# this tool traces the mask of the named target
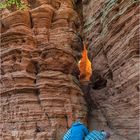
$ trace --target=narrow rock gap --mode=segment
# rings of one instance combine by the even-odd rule
[[[90,125],[90,116],[91,116],[93,111],[98,109],[102,112],[101,113],[106,120],[106,124],[110,129],[111,127],[110,123],[105,114],[95,100],[92,99],[90,90],[94,89],[97,90],[101,89],[105,87],[106,87],[107,81],[107,80],[102,77],[99,73],[92,73],[93,71],[90,60],[89,61],[88,54],[88,48],[86,42],[84,45],[84,49],[82,53],[82,57],[79,63],[80,75],[79,79],[80,77],[81,88],[84,94],[84,97],[87,103],[88,110],[87,115],[87,122],[89,127]],[[96,80],[92,79],[95,78]]]
[[[29,10],[30,21],[31,25],[31,29],[32,29],[34,25],[31,13]]]

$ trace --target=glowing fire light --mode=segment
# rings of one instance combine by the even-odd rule
[[[90,79],[90,77],[92,73],[91,62],[89,60],[87,52],[87,47],[85,42],[84,44],[84,49],[82,53],[82,57],[80,61],[79,62],[80,77],[81,82],[82,81],[86,80],[84,81],[89,81]]]

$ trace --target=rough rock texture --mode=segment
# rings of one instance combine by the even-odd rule
[[[87,110],[86,105],[78,80],[79,73],[78,64],[83,48],[81,36],[82,24],[81,20],[82,4],[80,0],[26,0],[30,5],[29,10],[12,12],[7,9],[2,11],[0,26],[1,28],[1,38],[0,55],[1,59],[0,88],[0,140],[60,140],[67,128],[71,125],[72,121],[79,117],[86,119]],[[138,85],[138,65],[139,61],[138,56],[139,43],[138,32],[139,26],[138,22],[139,10],[138,0],[83,0],[84,38],[88,42],[90,59],[92,63],[93,73],[91,79],[91,85],[93,89],[89,90],[88,88],[89,81],[84,81],[82,89],[85,92],[89,91],[85,97],[90,107],[88,120],[90,129],[107,129],[113,134],[110,140],[138,140],[138,98],[138,93],[140,88]]]
[[[138,56],[139,52],[139,39],[138,35],[139,29],[139,1],[137,0],[83,0],[84,34],[85,38],[89,43],[89,52],[90,60],[92,61],[93,73],[91,80],[93,89],[90,93],[92,100],[93,106],[93,110],[90,116],[89,124],[90,124],[92,128],[102,129],[108,127],[112,129],[114,134],[123,137],[112,137],[112,140],[121,140],[125,139],[130,140],[138,140],[139,123],[138,118],[139,113],[138,108],[138,102],[139,98],[138,91],[139,93],[138,78],[138,68],[139,60]]]
[[[80,117],[86,120],[86,104],[83,97],[83,94],[79,86],[79,83],[77,78],[79,74],[78,63],[83,47],[81,40],[79,36],[81,31],[81,24],[80,17],[75,9],[74,1],[70,0],[38,0],[34,1],[30,1],[31,9],[24,11],[11,12],[7,10],[1,11],[3,12],[1,22],[1,58],[0,97],[0,140],[59,140],[67,129],[76,118]]]

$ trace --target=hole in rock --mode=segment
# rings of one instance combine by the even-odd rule
[[[107,82],[107,78],[106,80],[101,73],[102,72],[98,70],[94,70],[90,79],[92,82],[92,88],[98,90],[106,87]]]

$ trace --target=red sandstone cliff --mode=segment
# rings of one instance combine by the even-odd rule
[[[79,117],[86,119],[87,111],[86,103],[83,97],[83,94],[79,85],[78,78],[79,74],[78,63],[81,57],[81,53],[83,49],[82,41],[80,36],[82,27],[81,17],[82,6],[83,8],[83,17],[84,23],[83,32],[85,40],[88,42],[90,59],[93,67],[93,74],[91,78],[92,88],[90,92],[91,99],[87,100],[92,109],[89,115],[88,121],[90,128],[105,129],[109,129],[113,134],[110,140],[138,140],[138,94],[139,90],[138,81],[138,65],[139,61],[138,56],[139,42],[138,33],[139,25],[138,21],[139,11],[139,5],[138,0],[83,0],[83,7],[80,0],[34,0],[29,2],[30,8],[24,11],[20,11],[12,12],[5,9],[2,13],[0,25],[1,25],[1,53],[0,100],[0,140],[49,140],[57,140],[61,139],[63,134],[75,119]]]
[[[125,139],[132,140],[136,140],[140,138],[138,138],[139,126],[139,111],[138,107],[139,95],[139,88],[138,84],[139,78],[138,72],[139,72],[139,16],[139,0],[87,0],[89,1],[84,0],[83,10],[84,24],[84,34],[85,38],[89,43],[89,53],[90,59],[93,65],[93,76],[91,77],[93,90],[89,91],[94,104],[94,108],[91,114],[90,118],[90,126],[92,122],[94,128],[102,129],[108,125],[114,132],[123,137],[117,138],[111,138],[114,140],[121,140]]]
[[[4,10],[2,16],[1,23],[2,27],[1,34],[1,69],[0,86],[1,90],[0,95],[0,140],[18,140],[16,139],[24,140],[58,140],[62,138],[62,136],[66,130],[76,118],[80,117],[86,120],[86,114],[87,110],[82,91],[81,90],[77,78],[79,74],[78,63],[83,47],[81,40],[78,35],[81,31],[81,24],[80,17],[75,9],[75,6],[72,0],[55,0],[51,1],[47,0],[38,0],[28,4],[30,4],[31,8],[30,10],[11,12]]]

